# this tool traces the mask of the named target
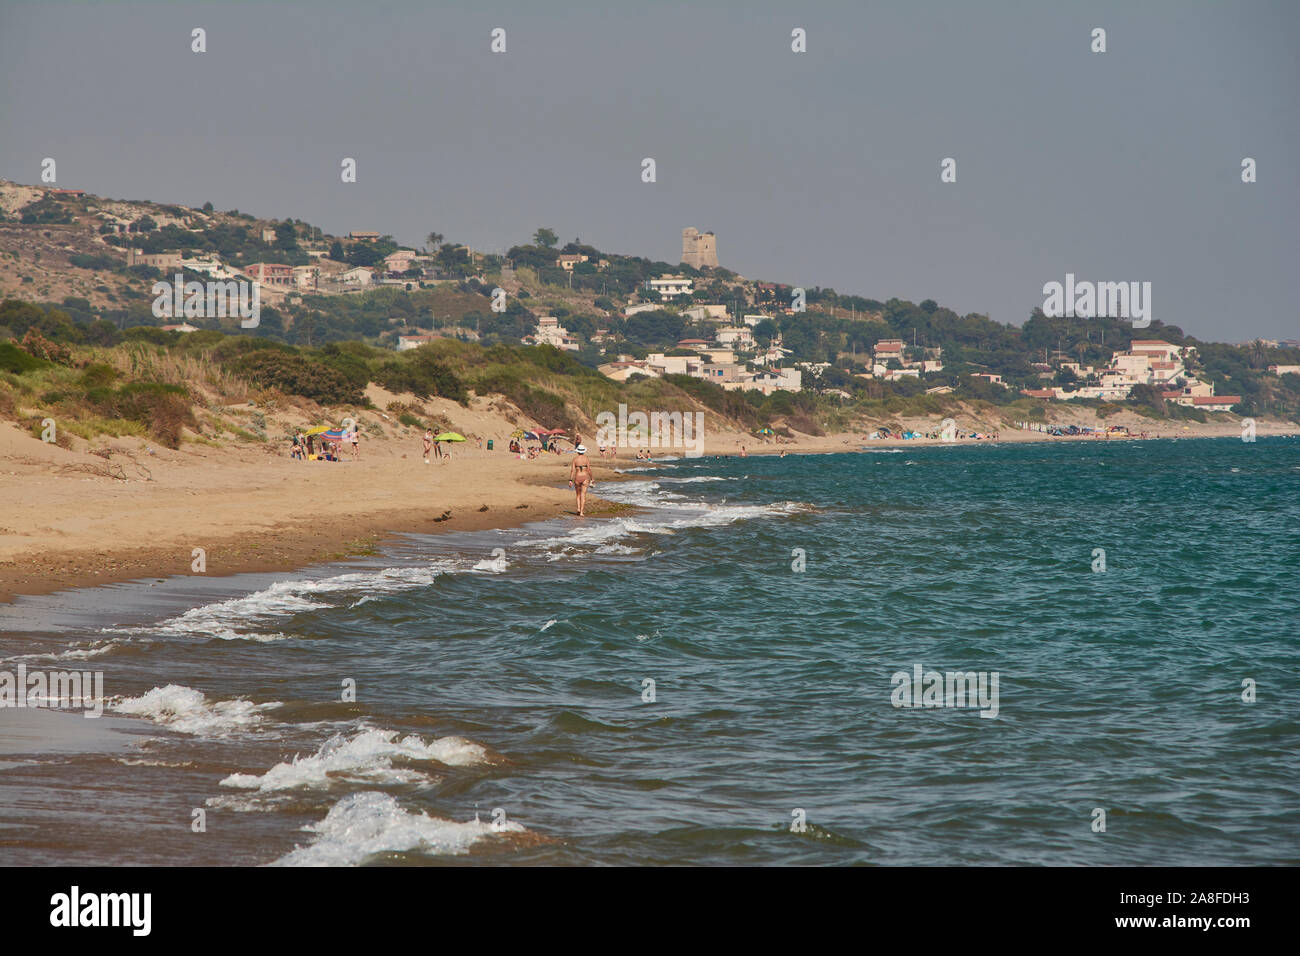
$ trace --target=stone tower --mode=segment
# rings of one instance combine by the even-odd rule
[[[699,233],[694,227],[688,227],[682,231],[682,262],[695,268],[710,267],[717,267],[718,263],[716,247],[716,238],[713,232]]]

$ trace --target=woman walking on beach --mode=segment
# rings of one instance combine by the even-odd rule
[[[429,464],[430,462],[429,456],[433,442],[433,435],[431,429],[426,429],[423,439],[423,447],[424,463]]]
[[[571,463],[569,484],[575,490],[578,513],[579,518],[585,516],[585,497],[587,489],[593,485],[591,467],[589,460],[586,455],[586,447],[580,443],[575,450],[575,456]]]

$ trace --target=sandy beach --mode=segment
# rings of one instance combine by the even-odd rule
[[[202,549],[207,576],[291,569],[373,550],[392,534],[505,528],[574,512],[574,494],[566,487],[569,458],[565,454],[524,461],[506,450],[514,418],[478,400],[467,409],[439,400],[425,404],[450,418],[470,440],[451,446],[451,460],[423,463],[420,433],[413,428],[376,438],[363,434],[358,462],[348,448],[341,463],[290,460],[287,443],[232,442],[222,447],[186,443],[174,451],[136,439],[113,440],[109,458],[90,453],[89,447],[67,449],[38,441],[11,423],[0,425],[0,486],[15,505],[0,522],[0,600],[116,581],[194,573],[195,549]],[[939,443],[928,439],[866,441],[860,432],[763,440],[736,432],[708,432],[704,455],[766,454],[846,452],[866,448]],[[1211,423],[1153,422],[1125,414],[1107,420],[1162,438],[1240,436],[1237,421]],[[591,517],[609,516],[624,507],[599,499],[599,483],[619,478],[615,469],[637,464],[634,450],[621,449],[618,461],[600,457],[591,449],[597,488],[588,504]],[[960,427],[999,432],[997,441],[1102,441],[1097,438],[1063,438],[988,422],[959,419]],[[1259,422],[1259,434],[1294,433],[1295,425]],[[937,431],[937,420],[901,420],[902,427]],[[655,456],[681,454],[670,449],[654,449]],[[379,405],[393,397],[383,392]]]

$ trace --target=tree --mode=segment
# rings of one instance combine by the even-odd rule
[[[1159,393],[1153,386],[1145,383],[1140,383],[1132,386],[1127,399],[1129,403],[1149,408],[1158,412],[1163,411],[1164,402]]]
[[[625,327],[625,335],[632,341],[643,345],[674,344],[681,338],[684,327],[684,323],[680,317],[662,309],[638,313],[627,319]]]
[[[535,244],[549,249],[554,248],[558,241],[558,235],[552,230],[548,228],[542,227],[535,232],[533,238]]]
[[[295,228],[292,222],[286,221],[276,225],[275,229],[276,241],[276,247],[281,250],[288,251],[295,251],[298,247],[296,232]]]
[[[778,333],[778,328],[775,322],[769,318],[764,318],[753,327],[753,335],[760,345],[767,348]]]
[[[1256,369],[1262,369],[1268,365],[1268,348],[1263,341],[1257,338],[1251,342],[1247,348],[1250,367]]]
[[[437,259],[440,269],[444,272],[449,274],[464,273],[470,263],[468,251],[465,246],[448,243],[443,243],[437,255]]]
[[[435,232],[430,232],[427,237],[426,242],[426,251],[432,252],[439,247],[445,238],[441,233]]]
[[[341,262],[346,261],[346,252],[341,241],[336,239],[330,247],[329,258],[332,260]]]
[[[346,258],[348,263],[354,266],[371,267],[382,261],[384,255],[372,245],[368,243],[356,243],[348,252]]]

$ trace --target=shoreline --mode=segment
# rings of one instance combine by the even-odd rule
[[[362,461],[317,465],[274,456],[269,449],[242,449],[224,457],[222,477],[234,482],[197,491],[188,486],[191,451],[168,452],[162,464],[175,466],[177,481],[134,484],[149,491],[140,495],[112,478],[57,474],[44,462],[23,477],[48,491],[26,528],[0,527],[0,604],[13,604],[18,598],[109,584],[194,574],[217,578],[247,573],[287,573],[338,560],[372,554],[406,534],[502,530],[575,513],[572,492],[564,483],[565,457],[521,461],[507,452],[466,449],[451,463],[417,470],[408,456],[375,441]],[[864,453],[873,449],[1034,442],[1144,441],[1136,437],[1055,436],[1037,431],[1007,429],[996,439],[863,439],[857,432],[766,442],[737,434],[715,440],[698,458],[738,457],[741,444],[750,456]],[[656,468],[656,462],[621,453],[617,459],[593,457],[595,483],[625,480],[616,469],[632,467]],[[1217,423],[1144,440],[1239,437],[1238,423]],[[591,495],[588,516],[610,517],[632,509]],[[1260,423],[1260,436],[1297,434],[1293,426]],[[64,518],[65,527],[37,524],[43,507]],[[107,502],[68,483],[92,482],[109,493]],[[205,571],[192,571],[192,543],[204,550]],[[107,520],[103,513],[124,498],[125,512]],[[194,525],[181,541],[175,530],[193,519]],[[199,510],[190,498],[201,493],[206,498]],[[38,538],[32,547],[22,547],[22,537]],[[280,521],[264,519],[279,510],[286,513]],[[16,474],[0,470],[0,484]],[[670,448],[661,458],[683,458]],[[381,499],[408,497],[406,505]],[[73,538],[65,548],[57,545],[60,537]],[[16,497],[26,503],[23,487]]]

